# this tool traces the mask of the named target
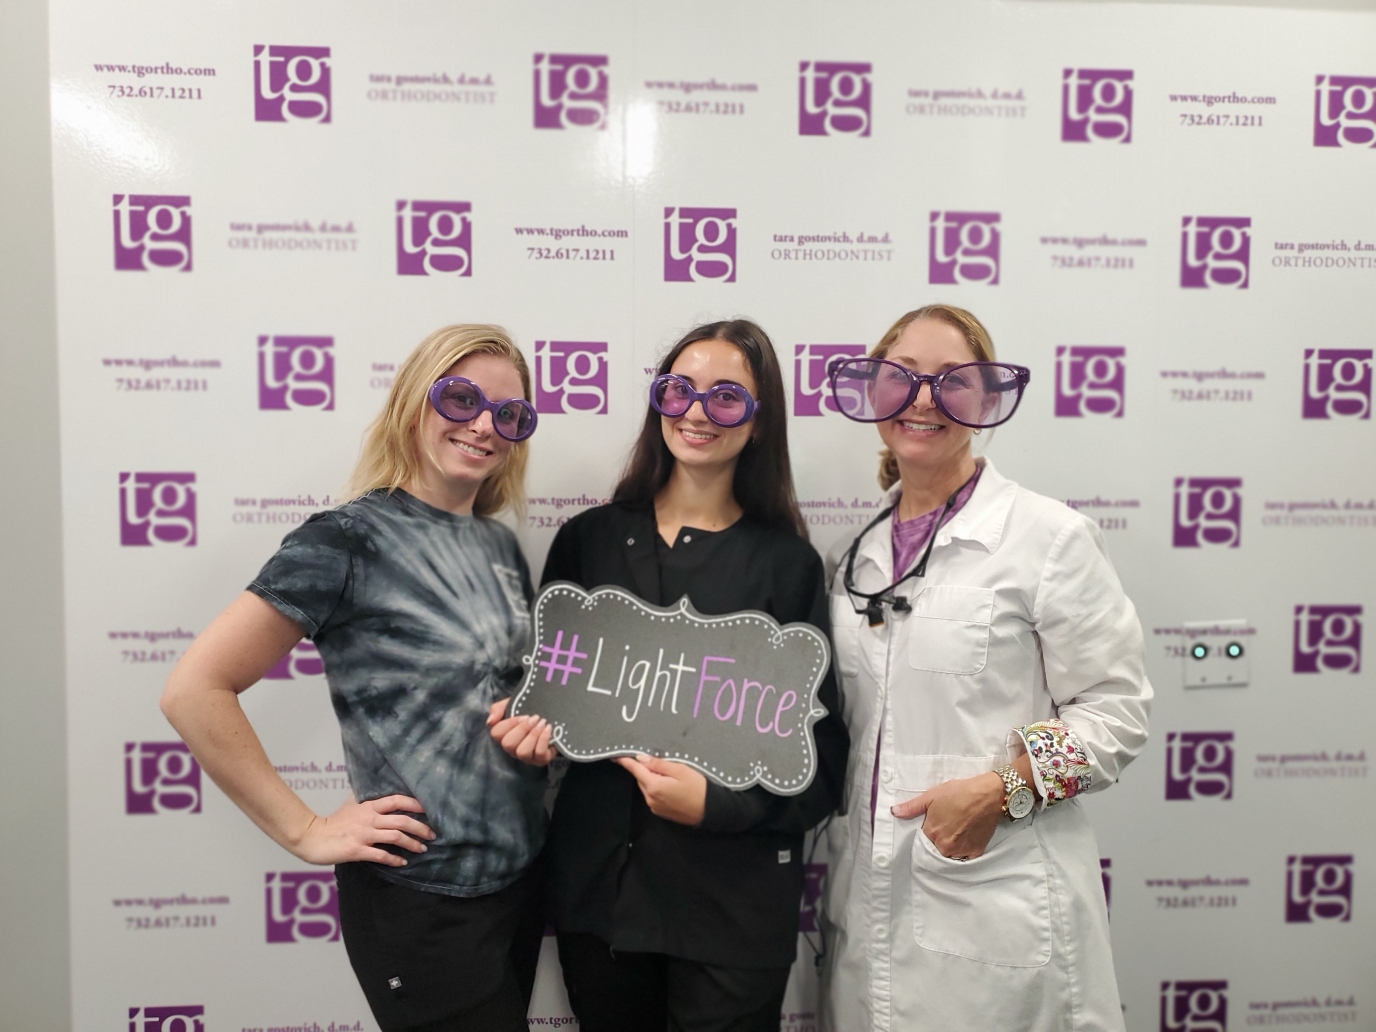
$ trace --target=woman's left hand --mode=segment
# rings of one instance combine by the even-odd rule
[[[558,755],[557,749],[551,744],[552,726],[545,720],[533,715],[506,717],[505,713],[510,698],[499,700],[492,705],[486,722],[492,737],[510,755],[524,763],[534,766],[548,766]]]
[[[899,819],[909,819],[926,814],[921,833],[925,834],[943,856],[956,859],[970,859],[983,854],[1000,820],[1005,791],[1004,783],[997,773],[989,772],[970,778],[949,780],[931,788],[912,799],[894,805],[890,811]]]
[[[707,784],[705,776],[687,765],[642,754],[633,757],[618,757],[615,761],[635,777],[647,805],[656,816],[685,825],[695,826],[702,821],[705,811]]]

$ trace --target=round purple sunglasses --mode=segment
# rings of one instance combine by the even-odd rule
[[[498,435],[511,442],[518,442],[529,438],[536,428],[537,416],[533,407],[523,399],[489,400],[475,383],[463,377],[449,376],[437,380],[428,391],[429,401],[437,413],[449,421],[463,423],[471,421],[484,412],[491,411],[493,426]]]
[[[1030,370],[1023,366],[994,362],[974,362],[957,365],[938,374],[920,374],[888,359],[858,357],[833,361],[828,369],[833,397],[840,412],[852,420],[863,422],[881,422],[895,417],[913,404],[923,383],[927,383],[935,405],[946,418],[964,426],[981,429],[999,425],[1012,417],[1030,380]]]
[[[700,402],[707,419],[720,427],[729,429],[740,426],[752,418],[759,404],[743,386],[733,383],[719,383],[702,392],[697,391],[686,379],[675,374],[662,374],[654,380],[650,389],[650,403],[654,410],[667,417],[674,418],[684,415],[695,402]]]

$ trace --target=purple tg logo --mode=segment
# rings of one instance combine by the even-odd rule
[[[183,741],[169,742],[131,742],[125,744],[125,814],[200,813],[202,808],[201,769]]]
[[[1293,673],[1345,672],[1355,674],[1360,671],[1363,609],[1362,605],[1296,605],[1295,610],[1293,655]]]
[[[1303,419],[1323,419],[1344,418],[1369,419],[1371,410],[1373,350],[1369,349],[1304,349],[1304,365],[1302,415]]]
[[[1192,477],[1174,479],[1174,506],[1173,547],[1239,547],[1242,509],[1241,478]]]
[[[120,506],[120,546],[194,546],[197,542],[195,473],[124,472],[119,474]]]
[[[340,922],[337,884],[333,872],[270,872],[265,875],[266,939],[267,943],[310,942],[331,942],[340,940]]]
[[[422,201],[400,200],[396,202],[397,220],[397,271],[399,275],[450,275],[472,277],[471,249],[472,243],[471,203],[456,201]]]
[[[609,83],[608,68],[609,60],[606,55],[547,54],[538,52],[534,57],[534,127],[538,129],[557,129],[580,128],[605,129],[607,124]]]
[[[669,282],[736,282],[737,209],[666,207],[664,211],[664,281]]]
[[[331,121],[331,72],[329,47],[262,45],[254,45],[255,122],[314,122],[327,123]]]
[[[334,410],[334,369],[332,337],[264,335],[258,337],[258,366],[259,410],[307,409]]]
[[[1054,413],[1056,417],[1096,416],[1123,418],[1125,397],[1125,348],[1100,346],[1057,346],[1056,351],[1056,384]]]
[[[1001,238],[1000,214],[991,212],[947,212],[933,211],[930,216],[929,235],[929,284],[974,283],[996,285],[999,281],[1000,246]]]
[[[1068,68],[1063,70],[1061,140],[1067,142],[1096,142],[1131,143],[1132,125],[1133,72],[1129,70],[1077,69]]]
[[[1210,981],[1164,981],[1161,986],[1160,1032],[1227,1032],[1227,980]]]
[[[196,1005],[187,1006],[135,1007],[128,1008],[128,1032],[204,1032],[204,1007]]]
[[[845,135],[867,137],[871,135],[871,79],[872,65],[868,63],[852,63],[801,61],[799,67],[799,134],[816,136]]]
[[[318,676],[324,674],[324,665],[317,648],[313,643],[302,639],[293,649],[268,671],[263,676],[264,680],[279,680]]]
[[[796,344],[794,366],[794,416],[820,416],[826,413],[839,411],[830,391],[828,366],[834,359],[864,355],[866,349],[863,344]]]
[[[115,270],[120,271],[192,271],[190,196],[115,194],[113,198],[113,211]]]
[[[1287,857],[1286,923],[1347,922],[1351,920],[1353,880],[1353,855],[1315,856],[1292,856]]]
[[[1246,217],[1215,217],[1187,216],[1182,218],[1180,285],[1184,288],[1208,288],[1247,289],[1249,284],[1251,218]]]
[[[1345,147],[1376,148],[1376,78],[1316,75],[1313,145],[1317,147]]]
[[[1167,759],[1165,799],[1170,800],[1231,799],[1233,788],[1233,732],[1170,732],[1167,736]]]
[[[538,413],[556,414],[574,412],[604,414],[608,413],[608,342],[551,341],[535,341],[535,363],[536,369],[535,406]]]

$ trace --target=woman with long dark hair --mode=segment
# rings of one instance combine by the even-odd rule
[[[815,725],[819,772],[805,793],[785,798],[758,787],[736,792],[711,783],[689,766],[645,756],[572,765],[563,780],[553,815],[548,849],[550,906],[569,1000],[584,1032],[657,1032],[668,1029],[778,1032],[783,994],[795,955],[804,869],[803,836],[837,807],[848,749],[834,679],[829,671],[817,694],[829,715]],[[829,630],[823,563],[808,541],[793,491],[787,444],[785,398],[778,362],[766,334],[746,319],[700,325],[680,339],[663,359],[652,386],[646,419],[612,503],[580,513],[561,528],[550,551],[542,581],[568,580],[589,588],[619,585],[651,604],[670,605],[686,595],[701,614],[718,615],[747,609],[766,612],[782,624],[801,621]],[[501,719],[504,703],[494,706],[492,734],[515,756],[538,765],[552,759],[548,726],[534,716]]]

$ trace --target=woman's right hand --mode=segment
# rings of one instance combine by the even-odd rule
[[[413,853],[427,852],[425,843],[434,839],[437,834],[418,820],[394,811],[425,812],[418,800],[400,794],[358,803],[351,797],[328,817],[315,816],[292,851],[299,858],[312,864],[327,865],[356,861],[369,861],[396,867],[406,866],[406,859],[378,847],[378,843],[397,845]]]
[[[559,753],[550,743],[553,728],[547,721],[534,715],[504,717],[510,699],[500,699],[490,707],[487,723],[492,736],[508,754],[525,763],[535,766],[547,766]]]

